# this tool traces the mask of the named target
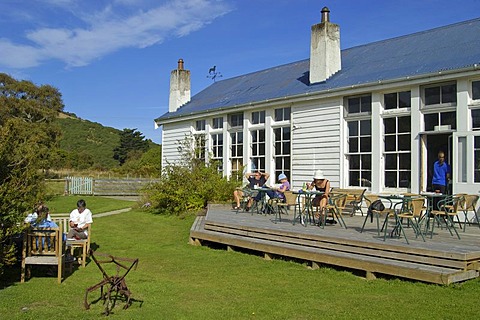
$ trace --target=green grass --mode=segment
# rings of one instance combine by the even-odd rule
[[[94,219],[93,247],[99,252],[121,257],[139,258],[138,268],[130,273],[126,280],[133,297],[143,301],[142,305],[136,301],[128,310],[122,310],[122,303],[113,309],[112,319],[323,319],[327,318],[344,319],[475,319],[479,317],[478,298],[480,294],[480,283],[478,279],[448,287],[408,281],[379,279],[368,281],[349,272],[325,268],[311,270],[299,263],[280,260],[267,261],[258,256],[188,245],[189,230],[195,217],[180,219],[174,217],[156,216],[137,210],[122,214]],[[78,269],[58,286],[55,277],[44,277],[41,273],[22,284],[18,283],[19,273],[9,275],[13,281],[0,290],[0,316],[12,319],[97,319],[103,310],[102,302],[93,304],[90,310],[84,310],[82,304],[86,288],[100,282],[102,276],[96,265],[91,260],[85,269]],[[90,302],[99,297],[98,290],[89,295]]]
[[[77,208],[76,204],[79,199],[85,200],[87,204],[87,208],[91,210],[93,215],[100,213],[136,206],[136,201],[131,201],[95,196],[87,196],[77,195],[75,196],[56,196],[46,201],[46,205],[48,206],[52,214],[69,213],[73,210]]]

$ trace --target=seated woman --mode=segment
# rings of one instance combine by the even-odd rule
[[[330,181],[326,178],[321,170],[316,170],[313,179],[312,183],[307,183],[307,189],[310,190],[314,189],[317,191],[325,192],[324,193],[315,197],[312,202],[313,206],[317,207],[317,211],[323,212],[323,211],[327,204],[330,190]],[[316,212],[316,218],[320,218],[320,213]]]
[[[33,213],[29,214],[25,219],[24,221],[25,223],[29,223],[33,226],[37,227],[54,228],[59,226],[54,222],[52,220],[50,215],[49,208],[45,206],[43,202],[40,202],[36,204],[36,205]]]
[[[269,199],[275,199],[273,198],[279,199],[283,202],[285,202],[285,197],[284,192],[290,190],[290,184],[288,181],[287,176],[283,173],[281,173],[278,177],[279,182],[281,182],[281,183],[280,187],[267,191],[267,195],[271,198]]]

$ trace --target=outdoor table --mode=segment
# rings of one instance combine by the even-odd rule
[[[446,194],[431,192],[421,192],[423,193],[419,194],[427,199],[427,207],[425,217],[426,222],[425,225],[425,232],[426,234],[429,228],[430,216],[431,211],[440,208],[434,208],[434,203],[438,203],[438,201],[443,199],[448,196]]]
[[[259,192],[260,196],[260,201],[261,207],[260,211],[263,213],[267,214],[274,213],[274,208],[268,202],[266,198],[267,192],[273,190],[273,188],[272,188],[264,186],[262,187],[257,188],[253,189],[256,190]],[[257,204],[257,213],[259,213],[258,206]]]
[[[311,190],[300,190],[298,191],[293,191],[293,193],[299,195],[297,198],[298,204],[299,204],[299,208],[302,208],[299,214],[300,220],[302,225],[306,226],[306,222],[314,220],[313,221],[314,224],[315,222],[313,212],[313,199],[318,195],[323,195],[324,193],[323,191]],[[300,204],[301,198],[301,196],[303,196],[305,200],[303,208]],[[295,223],[295,219],[294,218],[293,224]]]

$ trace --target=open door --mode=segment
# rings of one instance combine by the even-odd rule
[[[452,169],[453,177],[453,193],[457,193],[478,194],[480,191],[480,131],[472,131],[468,132],[453,132],[453,157],[454,157]]]

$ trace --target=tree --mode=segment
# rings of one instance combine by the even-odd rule
[[[18,81],[5,74],[0,72],[0,231],[0,274],[4,267],[15,262],[15,248],[11,240],[12,236],[22,231],[21,223],[27,211],[32,210],[34,204],[42,198],[44,188],[43,183],[43,169],[49,169],[50,158],[56,148],[60,130],[52,123],[64,106],[60,94],[56,88],[48,85],[37,86],[29,81]]]
[[[126,162],[129,157],[129,154],[134,157],[138,157],[138,153],[135,151],[140,151],[142,153],[148,150],[149,145],[147,140],[144,140],[144,137],[141,132],[137,131],[137,129],[131,129],[125,128],[120,134],[120,142],[119,146],[114,149],[114,159],[119,161],[120,165],[122,165]]]

